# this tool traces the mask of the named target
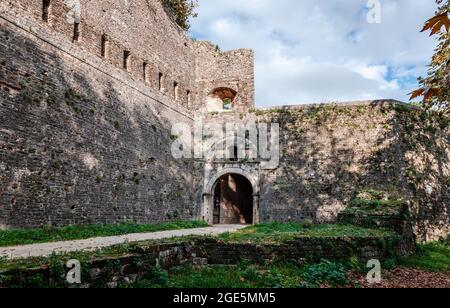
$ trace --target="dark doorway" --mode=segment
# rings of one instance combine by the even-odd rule
[[[253,189],[251,184],[247,178],[238,174],[228,174],[223,176],[217,181],[214,192],[214,207],[213,220],[214,224],[253,224]]]

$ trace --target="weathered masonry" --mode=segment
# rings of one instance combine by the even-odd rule
[[[72,225],[88,223],[113,223],[121,221],[156,222],[178,219],[203,219],[211,223],[236,223],[249,224],[270,221],[294,221],[333,222],[349,204],[358,191],[370,189],[395,193],[408,201],[415,234],[423,241],[450,235],[449,206],[450,151],[448,119],[429,115],[390,100],[329,105],[296,106],[265,109],[254,109],[254,82],[253,51],[244,49],[221,52],[212,43],[193,41],[181,30],[159,0],[118,1],[114,0],[79,1],[47,0],[0,0],[0,228]],[[280,127],[280,163],[276,166],[268,166],[258,159],[174,159],[171,154],[173,123],[193,125],[195,116],[202,116],[204,123],[278,123]]]

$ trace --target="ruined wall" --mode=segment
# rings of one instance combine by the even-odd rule
[[[211,92],[218,88],[228,88],[233,90],[238,93],[233,102],[233,109],[237,111],[247,111],[254,106],[254,93],[255,89],[254,80],[254,56],[252,50],[243,49],[224,52],[220,51],[217,47],[208,42],[195,42],[196,46],[196,75],[198,87],[198,94],[201,99],[197,102],[196,109],[201,109],[205,107],[205,101],[211,94]]]
[[[128,20],[129,31],[120,35],[114,31],[120,28],[112,25],[107,26],[100,15],[84,15],[81,29],[82,39],[75,44],[70,37],[70,27],[65,30],[65,21],[58,21],[61,16],[62,1],[52,1],[50,26],[41,20],[39,15],[41,1],[23,1],[9,2],[1,1],[0,6],[0,227],[33,227],[45,225],[55,226],[86,223],[112,223],[120,221],[156,222],[177,219],[192,219],[196,217],[192,192],[194,184],[193,161],[173,160],[170,153],[171,137],[170,130],[173,123],[185,122],[189,125],[192,121],[188,110],[146,84],[139,78],[139,62],[128,71],[120,66],[120,49],[129,47],[132,55],[142,55],[136,47],[173,49],[177,34],[173,24],[168,24],[164,35],[176,37],[165,45],[160,41],[153,42],[134,27],[133,20],[140,20],[138,15]],[[108,60],[98,55],[100,40],[90,38],[107,30],[109,36],[120,48],[111,47]],[[166,68],[175,75],[190,68],[182,60]],[[112,14],[115,1],[94,1],[98,5],[104,5],[105,16]],[[166,53],[167,58],[154,63],[167,63],[178,56]],[[161,29],[144,31],[151,35],[160,35]],[[187,76],[183,76],[180,85],[189,84]],[[175,47],[186,49],[183,41],[179,41]],[[93,31],[87,31],[88,18]],[[142,45],[132,42],[139,37]],[[87,7],[92,4],[82,1]],[[148,14],[150,19],[158,17]]]
[[[82,284],[74,287],[86,288],[101,287],[114,288],[120,285],[124,286],[148,273],[157,265],[167,270],[181,266],[192,266],[201,267],[211,265],[233,266],[245,260],[252,263],[297,262],[302,265],[306,259],[311,262],[318,262],[324,259],[344,261],[357,256],[362,262],[372,259],[385,260],[405,253],[398,244],[398,237],[328,237],[324,238],[304,237],[287,241],[281,244],[227,243],[210,238],[194,239],[188,242],[181,241],[171,244],[142,243],[141,245],[129,247],[126,255],[117,255],[110,257],[98,257],[84,260],[81,265],[83,269]],[[16,268],[10,266],[5,269],[0,269],[0,288],[19,288],[68,287],[65,272],[66,259],[63,257],[44,262],[39,266],[34,263]]]
[[[263,168],[259,162],[245,159],[237,162],[216,160],[209,162],[204,183],[212,182],[222,170],[239,171],[251,181],[258,196],[260,222],[279,221],[299,221],[310,220],[316,223],[335,222],[339,213],[349,206],[352,199],[362,190],[374,190],[383,191],[408,201],[413,221],[414,232],[420,241],[449,237],[450,233],[450,146],[448,118],[429,114],[394,101],[374,101],[324,105],[296,106],[254,110],[249,114],[232,113],[210,114],[204,122],[230,123],[257,122],[276,123],[280,124],[280,163],[277,169]]]
[[[448,183],[450,176],[450,146],[448,119],[440,116],[430,116],[425,113],[394,102],[369,102],[350,105],[309,106],[259,111],[257,119],[280,123],[281,131],[281,163],[277,170],[265,172],[261,178],[261,220],[296,221],[310,219],[315,222],[324,222],[335,221],[339,212],[346,208],[357,192],[366,189],[370,189],[389,192],[409,201],[415,234],[420,241],[449,237],[450,233],[450,193]]]

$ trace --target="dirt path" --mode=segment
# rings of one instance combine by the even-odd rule
[[[399,267],[395,269],[387,271],[383,273],[383,278],[381,283],[377,285],[368,285],[364,278],[359,280],[361,285],[367,288],[450,288],[450,274],[426,272],[421,270],[410,268]]]
[[[32,257],[43,257],[51,255],[53,252],[58,253],[64,253],[78,251],[94,251],[98,249],[112,246],[129,242],[129,243],[142,241],[164,239],[187,236],[197,235],[201,236],[212,235],[217,235],[229,232],[234,232],[247,226],[240,225],[218,225],[212,227],[193,229],[189,229],[136,234],[130,234],[121,236],[103,237],[93,238],[82,240],[78,240],[37,244],[9,247],[0,247],[0,256],[9,259],[14,259]]]

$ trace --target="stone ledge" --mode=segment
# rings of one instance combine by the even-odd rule
[[[128,283],[133,281],[153,267],[158,265],[166,269],[189,264],[193,266],[220,265],[234,265],[242,260],[246,260],[256,263],[286,261],[300,264],[306,261],[318,261],[322,259],[337,260],[343,260],[356,257],[363,261],[376,258],[382,261],[399,252],[400,243],[399,237],[390,237],[353,238],[341,237],[319,238],[300,238],[275,245],[266,245],[247,243],[242,244],[226,243],[213,238],[204,238],[196,240],[162,245],[154,244],[131,249],[127,254],[90,260],[82,263],[83,283],[80,287],[92,287],[102,285],[113,288],[120,283]],[[43,266],[36,266],[9,268],[0,272],[0,287],[28,286],[35,287],[58,286],[66,286],[64,262],[70,259],[68,255],[66,260],[62,257]]]

